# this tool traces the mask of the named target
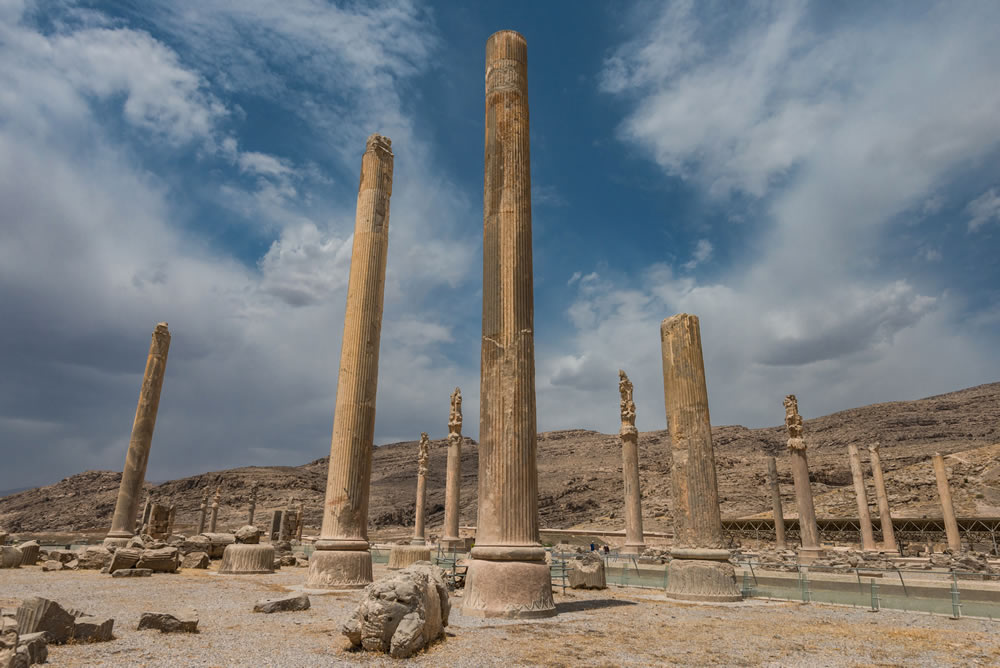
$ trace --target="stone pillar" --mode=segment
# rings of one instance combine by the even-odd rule
[[[254,526],[255,511],[256,507],[258,488],[258,484],[254,483],[251,488],[250,493],[250,498],[248,520],[247,524],[250,526]]]
[[[304,524],[304,503],[300,502],[297,510],[296,529],[296,539],[300,544],[302,539]]]
[[[425,534],[426,477],[428,471],[429,445],[428,433],[423,432],[418,446],[418,467],[414,534],[411,545],[425,545],[426,541]]]
[[[734,568],[729,562],[730,553],[725,546],[722,530],[707,391],[698,317],[686,314],[678,314],[662,321],[660,330],[666,415],[671,442],[672,462],[671,468],[674,535],[668,567],[666,596],[674,599],[723,602],[740,601],[742,597],[736,583]]]
[[[874,539],[861,462],[859,451],[855,443],[848,443],[848,450],[851,470],[856,496],[862,543],[862,549],[866,551],[874,551],[876,547]]]
[[[211,506],[211,513],[209,527],[209,533],[217,533],[217,521],[221,490],[218,486]]]
[[[203,498],[200,507],[200,515],[197,533],[200,534],[204,533],[205,529],[207,509],[208,507],[208,495],[206,494]]]
[[[549,570],[539,536],[534,350],[527,55],[526,41],[519,33],[507,30],[495,33],[486,42],[483,302],[481,368],[478,514],[476,545],[472,550],[462,611],[466,615],[519,618],[553,616],[555,612]]]
[[[786,412],[785,422],[789,435],[787,446],[790,453],[792,470],[796,499],[801,546],[799,550],[800,562],[807,564],[823,554],[819,542],[819,535],[809,477],[806,447],[803,436],[803,421],[799,413],[795,395],[787,395],[783,402]]]
[[[776,462],[776,457],[767,457],[768,478],[772,502],[772,513],[774,520],[776,539],[776,549],[783,550],[787,548],[785,525]]]
[[[104,542],[105,546],[124,546],[134,534],[139,500],[144,480],[158,408],[170,341],[167,323],[158,323],[154,330],[143,379],[111,528]]]
[[[961,540],[949,484],[947,472],[943,458],[940,453],[935,453],[932,458],[933,466],[942,507],[944,521],[946,532],[948,547],[952,552],[958,554],[961,550]]]
[[[626,539],[622,552],[628,554],[640,554],[645,550],[641,506],[641,494],[638,457],[638,431],[635,425],[636,409],[633,399],[633,385],[623,370],[619,370],[620,412],[621,422],[620,435],[622,443],[623,470],[625,505],[625,523]]]
[[[889,507],[882,466],[879,453],[880,443],[876,441],[868,446],[880,518],[883,538],[883,550],[890,552],[898,552],[898,547],[895,539],[893,525]]]
[[[283,522],[283,511],[279,510],[273,510],[271,518],[271,525],[269,533],[269,540],[276,543],[279,539]]]
[[[144,528],[148,522],[150,513],[151,497],[148,493],[139,519],[137,523],[136,533],[139,534],[144,533]]]
[[[446,488],[444,534],[440,542],[442,548],[446,550],[453,550],[465,545],[459,535],[461,475],[462,421],[462,397],[460,388],[456,387],[451,396],[451,403],[448,426],[449,430],[448,439],[447,475]]]
[[[338,382],[333,430],[321,532],[309,563],[308,588],[361,588],[373,580],[367,529],[377,387],[379,353],[393,168],[391,140],[373,133],[368,139],[362,162]]]

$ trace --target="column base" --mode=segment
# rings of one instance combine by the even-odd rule
[[[666,597],[678,600],[712,602],[734,602],[741,601],[743,597],[736,583],[734,567],[728,562],[729,554],[728,550],[704,549],[676,549],[671,551],[672,560],[668,563]]]
[[[274,572],[274,561],[275,551],[272,545],[266,544],[237,544],[233,543],[225,547],[219,571],[220,574],[270,574]]]
[[[824,556],[824,550],[818,547],[814,548],[809,548],[801,547],[797,549],[799,564],[809,564]]]
[[[103,541],[103,546],[106,548],[113,548],[125,547],[133,537],[133,535],[122,532],[120,533],[109,533]]]
[[[530,561],[496,561],[472,558],[469,565],[461,614],[476,617],[495,617],[521,619],[552,617],[557,614],[552,594],[551,579],[548,565],[544,562]]]
[[[426,542],[425,538],[414,538],[410,540],[410,545],[418,546],[422,546],[426,544]]]
[[[642,543],[634,544],[630,544],[626,543],[619,551],[620,554],[633,555],[641,555],[646,549],[646,545]]]
[[[418,545],[393,545],[389,557],[387,568],[391,570],[398,570],[418,561],[430,561],[431,557],[429,547]]]
[[[368,550],[315,550],[309,560],[309,570],[305,586],[310,589],[356,589],[365,587],[373,581],[371,554]]]

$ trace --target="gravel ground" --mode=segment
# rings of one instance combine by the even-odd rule
[[[220,576],[211,571],[188,570],[174,575],[116,579],[91,571],[43,573],[38,566],[0,571],[0,608],[15,607],[20,599],[37,594],[92,613],[115,617],[115,639],[109,643],[51,647],[49,657],[50,666],[248,666],[399,665],[403,663],[431,666],[648,666],[652,665],[769,666],[941,666],[1000,665],[1000,636],[996,622],[968,619],[954,621],[941,617],[890,611],[875,612],[815,604],[748,602],[725,605],[688,604],[669,601],[651,590],[625,589],[557,594],[558,618],[526,622],[472,618],[458,614],[461,596],[453,597],[453,612],[446,639],[407,662],[351,651],[338,629],[360,595],[357,591],[314,596],[309,611],[264,615],[251,612],[256,599],[277,595],[303,583],[307,570],[296,567],[265,576]],[[135,630],[142,611],[166,611],[187,606],[200,611],[199,634],[169,634]],[[375,565],[376,578],[387,575],[383,565]]]

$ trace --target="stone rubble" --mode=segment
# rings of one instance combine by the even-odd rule
[[[306,610],[310,608],[310,602],[309,597],[305,594],[291,594],[281,597],[260,599],[255,603],[254,612],[269,613]]]
[[[605,570],[605,564],[603,559],[597,552],[587,552],[576,557],[572,562],[572,568],[569,572],[569,584],[572,589],[607,589]]]
[[[180,565],[181,568],[192,569],[207,569],[210,564],[210,558],[206,552],[192,552],[184,555]]]
[[[111,573],[112,577],[120,578],[123,577],[147,577],[152,575],[153,571],[149,569],[129,568],[117,570]]]
[[[141,630],[148,629],[158,630],[164,633],[183,632],[196,633],[199,620],[196,610],[187,609],[171,613],[161,612],[146,612],[142,613],[137,629]]]

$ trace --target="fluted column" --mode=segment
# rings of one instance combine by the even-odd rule
[[[205,531],[206,520],[208,504],[208,498],[207,493],[203,498],[200,505],[200,514],[198,528],[197,533],[200,534]]]
[[[298,506],[296,518],[296,539],[301,544],[304,526],[304,503],[300,502]]]
[[[626,540],[621,552],[628,554],[640,554],[645,550],[641,506],[641,494],[638,459],[638,431],[635,425],[636,411],[633,399],[633,385],[624,371],[619,369],[620,413],[621,420],[620,437],[622,442],[623,476],[625,503],[625,522]]]
[[[255,512],[257,499],[258,485],[259,484],[255,483],[251,486],[248,519],[247,523],[250,527],[254,525]]]
[[[855,443],[848,443],[848,449],[849,457],[858,510],[858,515],[862,541],[862,549],[866,551],[872,551],[876,549],[867,497],[859,451]]]
[[[121,481],[111,528],[104,541],[105,545],[124,546],[134,534],[140,496],[147,466],[170,343],[170,336],[166,322],[156,324],[152,337]]]
[[[879,452],[880,444],[877,440],[868,446],[876,494],[877,504],[879,511],[883,540],[883,550],[891,552],[898,552],[898,547],[895,539],[893,525]]]
[[[428,434],[423,432],[418,447],[418,467],[414,534],[411,545],[422,545],[426,544],[425,531],[426,482],[426,476],[428,471],[429,449]]]
[[[940,453],[935,453],[932,458],[933,466],[943,513],[943,518],[945,526],[948,546],[952,552],[957,553],[961,551],[961,540],[944,460]]]
[[[772,513],[774,520],[776,540],[776,549],[786,549],[787,545],[784,519],[776,461],[776,457],[767,457],[768,479],[772,502]]]
[[[463,421],[462,410],[462,397],[460,388],[456,387],[451,396],[451,403],[448,426],[448,448],[444,533],[440,543],[444,549],[455,549],[464,544],[459,535],[461,474],[462,426]]]
[[[800,562],[810,562],[823,553],[819,543],[819,534],[811,489],[806,451],[806,444],[803,437],[803,423],[795,395],[787,395],[783,403],[786,410],[785,422],[789,435],[787,446],[790,456],[796,499],[801,546],[799,552]]]
[[[534,368],[533,292],[527,62],[526,40],[515,31],[500,31],[486,41],[486,103],[485,136],[483,301],[481,372],[478,516],[476,545],[473,549],[462,612],[482,616],[535,617],[555,615],[550,578],[539,537]]]
[[[311,559],[307,584],[313,588],[361,587],[372,581],[371,560],[368,542],[367,526],[378,373],[378,364],[386,266],[393,160],[390,139],[376,134],[369,136],[362,161],[334,421],[321,532]]]
[[[736,585],[735,576],[723,538],[705,373],[698,316],[679,314],[662,321],[660,329],[666,418],[671,442],[672,463],[671,470],[674,534],[668,571],[666,595],[676,599],[710,601],[739,601],[742,597]]]
[[[217,487],[216,493],[215,493],[211,507],[211,513],[209,525],[209,532],[214,534],[217,530],[217,521],[220,501],[221,489]]]

